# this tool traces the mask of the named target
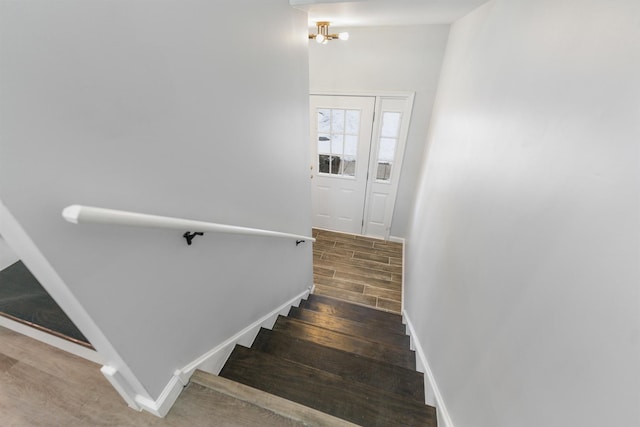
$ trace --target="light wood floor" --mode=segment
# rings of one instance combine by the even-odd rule
[[[402,270],[402,244],[382,240],[317,229],[313,229],[313,235],[316,239],[313,248],[315,293],[400,314],[401,308]]]
[[[144,412],[136,412],[128,407],[99,371],[100,366],[4,328],[0,327],[0,426],[7,427],[62,426],[66,427],[95,426],[291,426],[303,425],[253,405],[193,383],[186,388],[166,418],[161,419]]]

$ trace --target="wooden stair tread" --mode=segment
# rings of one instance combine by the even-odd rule
[[[325,346],[279,332],[262,328],[254,341],[252,348],[276,356],[338,375],[346,380],[354,381],[391,392],[398,395],[424,403],[425,399],[423,374],[409,369],[371,359],[341,350]]]
[[[331,298],[311,294],[308,299],[301,302],[300,308],[321,312],[326,314],[376,326],[377,327],[391,330],[402,334],[406,334],[406,328],[402,321],[402,317],[399,315],[341,301],[335,300]]]
[[[337,317],[324,313],[297,307],[292,307],[288,315],[289,317],[304,321],[324,328],[343,333],[357,336],[372,341],[403,348],[409,348],[410,344],[409,336],[399,333],[380,328],[364,323],[348,319]]]
[[[435,409],[410,399],[403,399],[393,394],[358,383],[344,380],[340,376],[282,359],[262,352],[237,345],[219,375],[319,410],[361,425],[376,426],[402,425],[407,426],[436,426]]]
[[[329,330],[300,320],[279,316],[272,330],[283,332],[295,337],[299,338],[329,347],[338,349],[410,369],[415,370],[415,352],[407,349],[400,349],[376,342],[371,341],[351,335]]]
[[[267,410],[273,413],[306,426],[318,426],[353,427],[357,425],[309,407],[275,395],[220,376],[211,374],[200,370],[196,370],[190,379],[190,383],[194,383],[230,397]],[[212,402],[213,405],[219,402]]]

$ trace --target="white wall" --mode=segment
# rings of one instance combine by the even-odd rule
[[[452,25],[429,136],[430,147],[407,245],[406,310],[415,327],[455,426],[505,427],[600,426],[627,427],[640,425],[640,119],[640,3],[635,0],[495,0]]]
[[[0,234],[0,270],[2,270],[13,264],[19,260],[17,256],[8,245]]]
[[[310,84],[312,90],[333,91],[403,91],[416,93],[402,171],[390,235],[397,237],[406,237],[423,152],[436,89],[449,29],[448,24],[398,27],[359,27],[347,28],[351,38],[346,42],[335,41],[326,45],[309,42]],[[333,33],[344,29],[331,27]]]
[[[156,398],[175,371],[308,287],[312,282],[310,245],[297,247],[290,241],[208,233],[188,246],[178,232],[66,223],[60,218],[63,207],[74,203],[219,222],[303,234],[310,233],[310,193],[308,177],[308,146],[299,142],[308,138],[308,70],[306,14],[289,7],[287,0],[235,0],[215,1],[201,0],[39,1],[0,3],[0,167],[0,198],[152,397]]]

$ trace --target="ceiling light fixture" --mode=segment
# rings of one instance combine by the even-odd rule
[[[342,40],[349,40],[349,32],[343,32],[336,34],[329,34],[329,28],[330,22],[322,21],[320,22],[316,22],[317,30],[317,34],[309,34],[309,39],[315,39],[317,43],[323,44],[327,44],[329,40],[333,40],[337,39]]]

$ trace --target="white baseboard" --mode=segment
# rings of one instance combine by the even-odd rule
[[[298,306],[301,300],[309,295],[310,289],[305,291],[264,316],[226,340],[208,352],[198,358],[180,370],[180,375],[184,382],[186,383],[194,371],[198,369],[217,375],[223,367],[236,344],[243,345],[249,347],[253,342],[261,327],[272,328],[279,315],[286,315],[292,306]]]
[[[396,243],[400,243],[404,244],[405,240],[403,237],[389,236],[387,240],[383,235],[383,237],[377,236],[373,236],[357,233],[342,231],[338,231],[320,227],[316,227],[312,227],[319,230],[355,236],[361,237],[365,237],[373,239],[377,239],[383,241],[387,241]]]
[[[2,316],[0,316],[0,326],[4,327],[11,330],[57,348],[100,365],[104,364],[104,359],[95,351],[56,336]]]
[[[404,245],[405,243],[405,238],[393,236],[389,236],[389,237],[388,241],[396,243],[400,243]]]
[[[403,312],[403,319],[407,327],[411,340],[411,348],[416,351],[417,359],[417,370],[424,373],[426,403],[435,406],[437,410],[438,425],[442,427],[454,427],[443,398],[438,387],[434,376],[420,342],[416,334],[412,323],[405,310]]]
[[[105,365],[101,368],[101,372],[128,405],[131,408],[140,412],[142,409],[137,403],[135,398],[136,394],[131,388],[118,370],[114,367]]]
[[[140,411],[144,410],[161,418],[165,417],[179,396],[186,384],[182,383],[180,378],[176,372],[160,395],[156,400],[137,394],[129,387],[127,383],[117,370],[113,367],[104,365],[101,369],[101,372],[127,403],[129,407],[135,410]]]
[[[143,409],[159,417],[164,417],[176,401],[184,387],[187,385],[192,374],[197,369],[217,375],[223,367],[236,344],[251,346],[261,327],[272,328],[279,315],[286,315],[292,306],[298,306],[301,300],[309,295],[312,287],[277,308],[237,333],[181,369],[175,371],[173,376],[165,387],[158,399],[154,400],[138,395],[133,398],[127,390],[121,390],[115,369],[104,367],[103,373],[120,393],[131,407],[138,410]]]
[[[293,298],[234,335],[181,369],[176,370],[159,397],[155,400],[143,396],[137,395],[132,399],[127,390],[122,390],[117,380],[117,372],[111,372],[109,367],[104,367],[103,372],[132,408],[149,412],[159,417],[165,417],[179,396],[183,389],[187,385],[192,374],[197,369],[217,375],[223,367],[236,344],[251,346],[261,327],[271,328],[280,314],[286,315],[292,306],[298,306],[301,300],[309,295],[310,289]],[[111,373],[110,377],[106,373]]]
[[[405,313],[405,297],[406,293],[405,291],[406,269],[406,246],[404,238],[393,238],[396,239],[400,239],[401,241],[396,243],[402,243],[402,267],[401,290],[401,313]]]
[[[142,409],[159,417],[164,418],[171,408],[188,382],[183,382],[180,371],[176,371],[158,398],[159,399],[153,400],[139,395],[135,397],[135,402]]]

